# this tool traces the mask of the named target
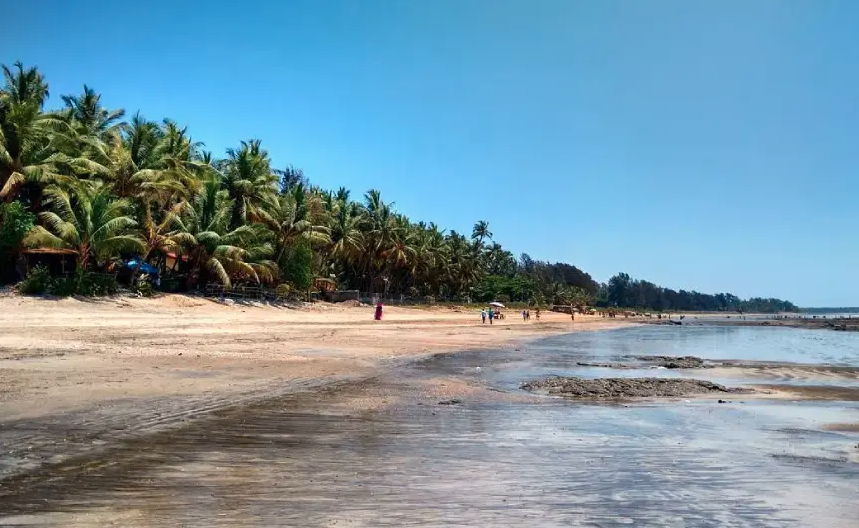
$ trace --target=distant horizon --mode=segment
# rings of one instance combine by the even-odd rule
[[[143,7],[99,0],[86,3],[87,22],[98,31],[81,31],[68,46],[68,20],[81,16],[81,6],[48,0],[37,10],[21,2],[4,8],[10,23],[0,63],[38,65],[50,84],[49,109],[60,105],[60,95],[80,93],[84,82],[103,95],[104,106],[142,112],[148,119],[174,118],[218,157],[244,140],[257,137],[271,153],[273,167],[296,166],[322,188],[380,189],[401,213],[467,234],[476,220],[488,220],[497,239],[518,256],[524,252],[542,261],[571,263],[602,283],[619,271],[672,289],[788,300],[799,306],[859,305],[859,284],[843,281],[859,264],[859,247],[843,234],[859,222],[859,182],[851,176],[859,160],[854,138],[859,137],[859,67],[853,59],[859,52],[859,4],[838,0],[829,3],[727,2],[688,3],[678,0],[622,5],[555,0],[536,3],[343,1],[246,4],[239,10],[222,0],[195,5],[156,0]],[[158,28],[159,39],[144,31],[130,31],[120,20],[134,20],[137,28]],[[229,26],[230,39],[211,29]]]

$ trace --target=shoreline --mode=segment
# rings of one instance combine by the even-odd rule
[[[172,399],[222,401],[224,405],[278,396],[307,387],[318,388],[337,381],[366,379],[392,367],[403,367],[438,353],[460,353],[476,349],[518,350],[525,342],[539,338],[582,331],[602,331],[646,324],[665,325],[666,321],[579,315],[573,323],[563,313],[543,312],[541,321],[523,321],[509,310],[507,320],[481,325],[478,310],[459,307],[387,307],[383,321],[372,321],[372,307],[357,307],[340,304],[316,303],[297,308],[256,304],[224,304],[205,298],[182,295],[166,295],[151,299],[117,297],[105,299],[46,299],[21,296],[0,296],[0,424],[125,405],[128,401],[151,402]],[[745,320],[705,317],[683,325],[810,327],[825,329],[836,320]],[[722,367],[740,367],[752,377],[765,377],[776,366],[725,359]],[[787,364],[782,366],[794,374],[807,366]]]
[[[456,406],[524,404],[538,408],[547,402],[541,397],[513,390],[502,390],[484,379],[474,362],[485,367],[529,355],[528,342],[551,335],[637,326],[640,321],[587,318],[571,323],[564,314],[549,314],[538,324],[511,319],[494,326],[480,325],[476,310],[390,308],[383,323],[368,321],[373,309],[323,305],[300,309],[223,305],[195,298],[175,297],[151,300],[115,299],[90,303],[77,300],[49,301],[13,297],[0,300],[0,443],[10,446],[0,464],[1,501],[39,492],[54,479],[77,475],[92,465],[124,467],[138,463],[141,451],[166,449],[174,436],[205,435],[220,423],[239,428],[246,418],[259,421],[254,413],[310,413],[335,420],[354,420],[420,410],[430,417]],[[817,387],[816,380],[859,380],[859,368],[729,361],[716,366],[678,369],[687,375],[707,379],[722,373],[741,374],[749,386],[764,390],[755,394],[731,394],[731,400],[859,400],[859,388]],[[724,393],[666,398],[640,398],[624,401],[626,406],[681,405],[688,398],[718,405]],[[789,374],[810,384],[793,386],[768,379]],[[856,425],[832,422],[827,427],[851,432]],[[570,405],[591,405],[595,402],[577,401]],[[240,428],[231,441],[241,441]],[[679,358],[663,357],[667,365]],[[17,319],[33,322],[21,327]]]
[[[680,324],[662,320],[649,320],[639,321],[644,324],[661,325],[694,326],[708,325],[715,326],[773,327],[841,331],[859,331],[859,316],[853,317],[826,318],[822,317],[814,318],[799,318],[801,317],[778,319],[741,319],[739,315],[730,317],[711,315],[705,315],[689,320],[685,320]]]
[[[433,353],[520,346],[523,341],[563,333],[625,327],[636,323],[589,316],[571,322],[565,314],[545,313],[540,321],[524,322],[511,311],[505,321],[481,325],[478,311],[453,308],[421,308],[387,307],[383,321],[372,321],[372,308],[317,303],[299,309],[247,304],[226,305],[202,298],[172,294],[155,299],[115,298],[100,300],[46,299],[18,296],[0,297],[0,421],[35,418],[58,413],[80,411],[120,400],[177,397],[247,397],[253,393],[276,393],[281,385],[370,376],[381,367]]]
[[[298,308],[219,303],[191,296],[165,296],[153,299],[117,298],[94,300],[63,299],[57,300],[13,296],[0,298],[0,444],[11,446],[0,468],[0,480],[18,475],[39,475],[58,464],[111,452],[132,442],[263,402],[307,394],[355,392],[356,397],[344,405],[357,410],[377,410],[386,402],[376,394],[360,394],[360,386],[375,378],[393,378],[435,354],[481,349],[509,350],[521,348],[526,341],[552,335],[633,326],[630,322],[590,317],[571,322],[565,314],[546,313],[539,323],[512,317],[492,325],[480,323],[479,311],[453,308],[432,309],[387,307],[383,321],[372,321],[373,307],[353,307],[321,303]],[[417,383],[410,390],[430,394],[460,394],[476,390],[458,381]]]

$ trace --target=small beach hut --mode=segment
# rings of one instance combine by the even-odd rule
[[[26,272],[38,265],[42,265],[50,271],[51,275],[60,276],[75,272],[77,267],[77,251],[71,249],[51,248],[29,248],[21,251],[26,263]]]

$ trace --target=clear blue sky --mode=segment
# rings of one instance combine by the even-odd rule
[[[497,240],[516,253],[527,252],[534,258],[572,262],[602,281],[619,271],[675,288],[788,298],[801,305],[859,305],[859,202],[859,2],[816,0],[609,1],[539,0],[425,0],[134,2],[42,1],[38,3],[2,1],[4,23],[0,61],[36,64],[46,73],[56,106],[60,94],[79,92],[84,81],[104,94],[105,103],[158,120],[167,115],[188,126],[193,136],[219,155],[242,139],[261,138],[277,166],[301,166],[312,181],[326,187],[348,186],[356,197],[373,186],[414,220],[428,220],[468,233],[475,219],[488,219]]]

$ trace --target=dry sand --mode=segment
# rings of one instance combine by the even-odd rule
[[[196,297],[174,295],[153,299],[119,298],[104,300],[52,300],[13,296],[0,297],[0,422],[110,406],[175,396],[228,403],[243,398],[256,398],[272,392],[298,390],[340,379],[365,377],[397,361],[440,351],[513,346],[523,340],[550,334],[617,327],[630,322],[582,315],[573,322],[564,314],[544,313],[541,321],[524,322],[511,310],[506,321],[481,325],[477,310],[399,308],[386,306],[384,321],[372,321],[373,308],[318,304],[297,308],[239,304],[227,305]]]

